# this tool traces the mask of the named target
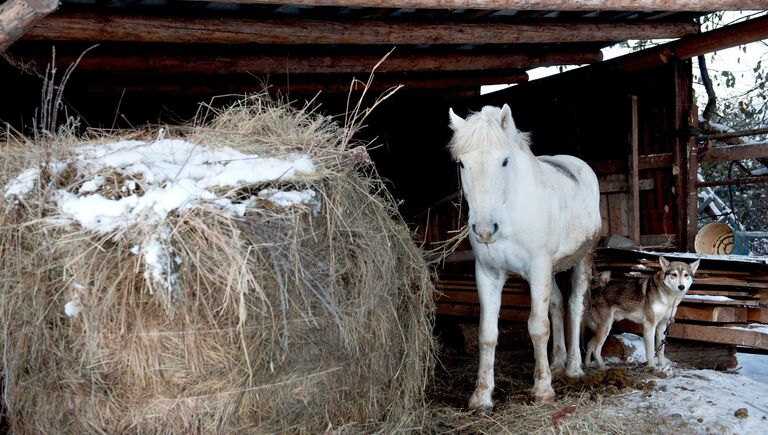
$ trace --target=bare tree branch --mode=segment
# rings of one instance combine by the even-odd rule
[[[706,121],[711,121],[711,118],[716,108],[717,100],[717,95],[714,90],[713,85],[708,70],[704,54],[697,57],[701,76],[701,79],[706,91],[708,97],[707,102],[702,115]]]

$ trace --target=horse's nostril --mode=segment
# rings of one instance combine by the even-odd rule
[[[679,285],[678,288],[680,290],[684,290],[685,288],[685,286],[683,285]]]
[[[493,233],[495,234],[498,230],[498,223],[494,223],[493,228]]]

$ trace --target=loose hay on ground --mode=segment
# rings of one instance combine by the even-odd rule
[[[47,170],[53,161],[72,162],[74,148],[85,144],[68,138],[47,144],[34,144],[10,136],[1,146],[3,187],[24,168],[40,167],[33,189],[24,199],[12,194],[1,199],[0,248],[0,311],[2,318],[3,397],[13,433],[244,433],[276,431],[318,432],[331,428],[390,431],[406,427],[423,406],[423,393],[432,364],[433,286],[422,256],[373,170],[365,162],[366,154],[348,144],[348,131],[324,117],[255,96],[219,112],[209,111],[197,125],[160,133],[210,147],[228,146],[246,154],[306,154],[316,163],[316,172],[276,182],[217,189],[216,195],[244,208],[243,217],[201,202],[170,213],[159,223],[138,222],[100,234],[63,219],[51,196],[59,189],[77,196],[88,178],[73,162],[66,170]],[[111,199],[146,193],[147,181],[124,172],[112,173],[93,191]],[[284,208],[255,193],[268,188],[316,191],[315,201]],[[152,275],[147,259],[152,241],[163,244],[162,276]],[[122,188],[128,180],[139,186],[131,193]],[[88,141],[102,143],[118,139],[101,137]]]

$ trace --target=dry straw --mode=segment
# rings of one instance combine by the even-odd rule
[[[168,241],[181,262],[172,266],[180,284],[176,293],[156,291],[144,275],[144,263],[130,249],[148,234],[138,226],[99,236],[76,226],[52,223],[58,212],[51,200],[51,192],[61,188],[76,193],[82,180],[76,170],[41,171],[33,194],[18,202],[13,198],[0,198],[0,303],[3,399],[13,433],[235,433],[349,431],[392,431],[412,427],[414,414],[423,412],[423,393],[432,365],[433,286],[425,262],[361,147],[352,147],[347,129],[308,109],[299,110],[257,94],[219,111],[206,107],[193,125],[163,133],[208,146],[224,146],[260,154],[307,153],[320,169],[314,176],[293,182],[293,188],[314,188],[321,202],[320,213],[307,206],[280,208],[262,200],[251,204],[242,218],[200,207],[169,215],[164,223],[171,229]],[[87,139],[59,136],[38,144],[7,132],[0,147],[2,185],[24,168],[66,159],[77,145],[148,136],[137,132]],[[106,196],[121,194],[117,186],[130,174],[110,173],[99,191]],[[245,198],[268,186],[258,185],[218,193],[230,199]],[[66,317],[62,307],[74,299],[82,309],[76,317]]]

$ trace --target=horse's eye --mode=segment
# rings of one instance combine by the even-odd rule
[[[462,168],[463,170],[464,166],[464,165],[462,161],[458,161],[460,168]]]
[[[508,163],[508,158],[505,158],[502,164],[503,167],[507,167]]]

